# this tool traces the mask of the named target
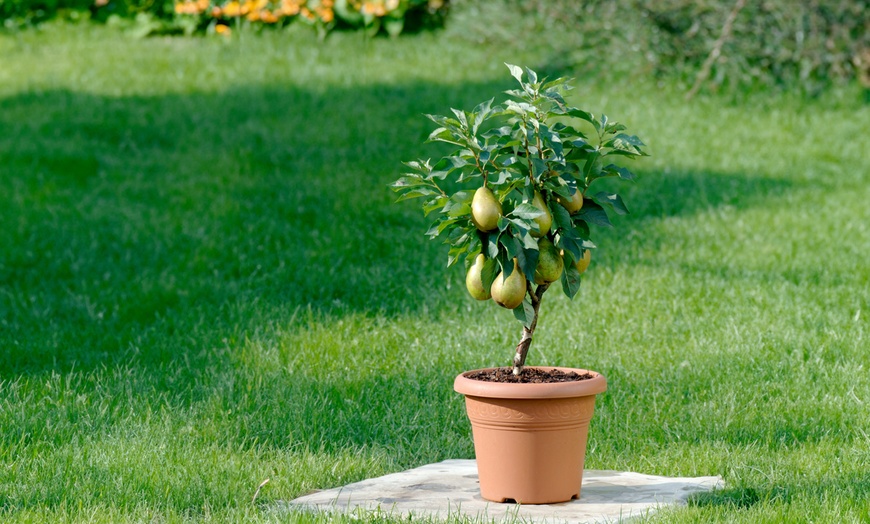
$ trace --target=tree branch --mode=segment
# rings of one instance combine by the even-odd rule
[[[725,21],[719,37],[714,44],[712,50],[703,64],[701,69],[696,77],[695,83],[686,95],[686,100],[693,98],[703,83],[709,77],[713,63],[720,57],[722,48],[724,44],[730,37],[735,19],[740,11],[746,5],[746,0],[737,0],[731,11]]]

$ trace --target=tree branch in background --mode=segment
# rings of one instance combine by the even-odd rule
[[[712,50],[703,64],[701,69],[696,77],[695,83],[686,95],[687,100],[692,99],[702,85],[709,77],[713,63],[721,56],[721,51],[724,44],[730,37],[735,19],[746,3],[745,0],[737,0],[731,11],[726,19],[719,37],[714,44]]]

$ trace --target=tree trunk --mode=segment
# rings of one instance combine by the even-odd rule
[[[513,361],[513,375],[520,375],[524,369],[526,357],[533,338],[533,335],[536,328],[539,315],[539,310],[543,294],[549,287],[550,283],[539,284],[536,289],[532,292],[532,285],[529,281],[528,286],[528,291],[531,298],[534,314],[531,322],[528,327],[524,326],[521,338],[516,348],[516,352]]]

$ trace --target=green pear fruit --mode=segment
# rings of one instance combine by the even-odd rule
[[[484,284],[482,280],[482,271],[487,258],[482,254],[478,254],[474,263],[469,269],[466,276],[466,287],[471,296],[477,300],[483,301],[491,298],[491,292]]]
[[[562,257],[553,243],[547,237],[542,237],[538,242],[539,255],[535,273],[535,283],[539,285],[556,281],[560,278],[564,268],[564,262]]]
[[[586,248],[581,259],[575,263],[575,265],[580,274],[584,273],[587,269],[590,264],[591,260],[591,250],[587,249]]]
[[[558,203],[559,203],[571,214],[578,212],[583,206],[583,196],[582,192],[577,189],[572,195],[570,199],[566,199],[566,198],[559,195],[558,194],[556,198]]]
[[[530,232],[531,236],[536,237],[544,237],[549,231],[553,221],[553,218],[548,207],[544,201],[543,197],[540,192],[536,191],[535,192],[533,199],[531,203],[536,207],[545,213],[533,219],[538,224],[539,230]]]
[[[476,190],[472,200],[471,211],[471,219],[477,229],[484,232],[491,231],[497,228],[499,219],[502,215],[502,207],[492,191],[488,188],[484,186]]]
[[[527,284],[526,278],[518,266],[517,259],[514,259],[514,269],[506,279],[503,272],[498,275],[493,283],[491,290],[493,300],[499,305],[508,309],[513,309],[521,305],[525,297]]]

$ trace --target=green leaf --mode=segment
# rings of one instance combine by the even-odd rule
[[[459,146],[466,146],[465,142],[460,136],[444,127],[440,127],[431,132],[426,142],[434,142],[436,141],[443,142]]]
[[[429,172],[431,168],[429,160],[420,160],[418,161],[414,161],[404,162],[404,164],[410,168],[425,174]]]
[[[425,187],[419,187],[407,191],[397,198],[396,202],[399,202],[410,199],[428,196],[438,195],[439,193],[431,188]]]
[[[459,191],[450,196],[441,212],[447,215],[453,217],[469,215],[471,211],[471,202],[473,198],[473,193],[470,191]]]
[[[526,67],[525,70],[528,79],[530,84],[536,84],[538,80],[538,78],[536,72]]]
[[[534,309],[531,303],[530,299],[527,294],[521,305],[513,309],[512,311],[516,319],[520,321],[525,328],[530,328],[534,318]]]
[[[569,227],[571,228],[561,229],[555,243],[556,247],[563,250],[567,253],[571,254],[574,260],[579,260],[582,255],[583,241],[574,227]]]
[[[530,162],[534,169],[534,175],[536,180],[540,180],[543,174],[549,170],[545,161],[536,157],[530,158]]]
[[[518,102],[511,100],[507,100],[505,103],[507,112],[515,114],[520,116],[524,116],[530,113],[534,113],[535,109],[532,105],[525,102]]]
[[[499,221],[499,228],[501,229],[503,225],[505,230],[510,230],[515,238],[522,239],[535,227],[532,220],[521,219],[517,218],[501,217]]]
[[[623,125],[616,122],[610,122],[605,128],[605,132],[608,133],[614,133],[625,130],[626,126]]]
[[[426,184],[422,177],[417,174],[407,174],[401,177],[392,184],[388,186],[395,191],[401,191]]]
[[[581,282],[581,275],[574,264],[566,264],[561,276],[562,290],[569,299],[573,299],[579,290]]]
[[[503,247],[508,258],[508,259],[512,259],[518,256],[522,249],[519,241],[508,232],[502,231],[498,238],[497,242]],[[505,272],[509,275],[509,270]]]
[[[486,257],[481,273],[481,280],[485,289],[489,289],[499,272],[499,267],[495,257]]]
[[[638,136],[621,133],[614,137],[614,144],[618,146],[617,144],[627,144],[636,147],[642,147],[646,145],[637,137]]]
[[[555,122],[551,127],[554,132],[558,132],[562,137],[570,139],[566,142],[570,142],[577,138],[586,138],[586,134],[572,126],[567,125],[561,122]],[[567,140],[563,140],[564,143]]]
[[[583,150],[592,150],[595,148],[584,138],[577,138],[570,142],[573,147]]]
[[[481,135],[485,138],[498,137],[510,136],[511,132],[513,128],[510,126],[500,126],[502,127],[493,128],[488,130]]]
[[[460,156],[454,156],[450,156],[443,158],[448,162],[455,168],[460,168],[464,167],[469,164],[468,160]]]
[[[497,173],[497,177],[495,178],[490,177],[489,179],[490,183],[496,185],[500,185],[506,182],[511,176],[511,172],[507,170],[502,170]]]
[[[649,154],[640,150],[635,150],[619,149],[613,148],[615,149],[608,149],[605,154],[606,156],[613,155],[623,156],[630,157],[636,157],[649,156]]]
[[[597,150],[594,150],[589,153],[585,164],[583,170],[583,179],[586,179],[587,186],[590,180],[590,175],[594,175],[591,178],[594,179],[597,174],[597,171],[595,171],[596,163],[601,153]]]
[[[606,227],[613,227],[604,209],[598,204],[591,200],[584,199],[584,204],[580,211],[574,216],[590,224]]]
[[[427,236],[434,239],[435,238],[443,233],[445,229],[455,225],[463,219],[459,218],[442,218],[433,223],[429,230],[424,234]]]
[[[509,70],[511,74],[518,82],[522,83],[522,79],[523,71],[521,67],[511,64],[505,63]]]
[[[539,256],[539,252],[537,248],[537,243],[534,241],[534,248],[525,248],[520,251],[518,255],[518,263],[520,268],[528,281],[533,282],[535,277],[535,273]]]
[[[470,246],[472,236],[470,231],[465,228],[457,227],[450,232],[448,241],[452,246],[448,253],[448,267],[449,267],[456,263],[460,257],[462,255],[467,252]]]
[[[537,241],[530,233],[531,229],[527,231],[520,234],[520,239],[525,249],[531,249],[538,250],[538,245]]]
[[[434,122],[440,126],[444,127],[449,128],[459,129],[461,126],[460,122],[454,119],[445,116],[439,115],[425,114],[426,117]]]
[[[593,196],[593,199],[599,204],[603,206],[606,205],[611,207],[617,214],[624,215],[628,214],[629,212],[622,199],[620,196],[614,193],[610,193],[605,191],[601,191]]]
[[[548,89],[544,91],[543,95],[554,103],[555,107],[550,109],[549,114],[556,115],[564,115],[568,108],[567,104],[562,96],[557,90]]]
[[[492,104],[494,100],[492,98],[477,105],[471,114],[476,115],[472,127],[472,133],[477,134],[480,125],[488,119],[492,112]]]
[[[646,146],[637,136],[620,133],[603,144],[606,147],[612,148],[612,151],[609,151],[608,154],[619,154],[627,156],[650,156],[639,148]]]
[[[456,228],[451,231],[448,237],[447,242],[454,246],[459,246],[467,242],[471,232],[468,228]]]
[[[573,229],[573,222],[569,213],[565,207],[558,203],[550,208],[558,230],[561,229],[569,230]]]
[[[515,216],[519,218],[528,219],[530,220],[544,215],[544,211],[535,206],[530,203],[522,203],[513,210],[509,215],[511,216]]]
[[[598,131],[599,125],[593,114],[573,107],[569,107],[565,114],[572,117],[579,118],[593,124]]]
[[[573,216],[574,228],[575,232],[580,238],[585,239],[589,239],[591,231],[587,222],[581,218],[577,216]],[[584,206],[586,205],[586,201],[584,198]]]
[[[461,129],[466,130],[469,128],[468,122],[467,115],[464,111],[457,109],[451,108],[451,110],[457,118],[460,124]]]
[[[560,77],[553,80],[547,82],[542,85],[542,90],[547,91],[557,92],[564,91],[572,89],[571,85],[567,85],[568,78],[564,77]]]
[[[427,202],[423,205],[424,216],[427,216],[434,211],[442,209],[447,202],[447,197],[443,195],[439,195],[438,197]]]
[[[540,130],[540,135],[544,141],[544,145],[549,147],[554,150],[555,154],[560,157],[562,156],[562,151],[563,147],[561,138],[558,133],[553,131],[547,126],[542,124]]]
[[[617,176],[623,180],[633,180],[637,177],[631,171],[623,167],[613,164],[609,164],[602,169],[602,174],[605,176]]]
[[[484,252],[488,259],[495,259],[499,256],[499,251],[497,239],[494,239],[486,233],[487,238],[487,242],[483,243],[485,244]]]

